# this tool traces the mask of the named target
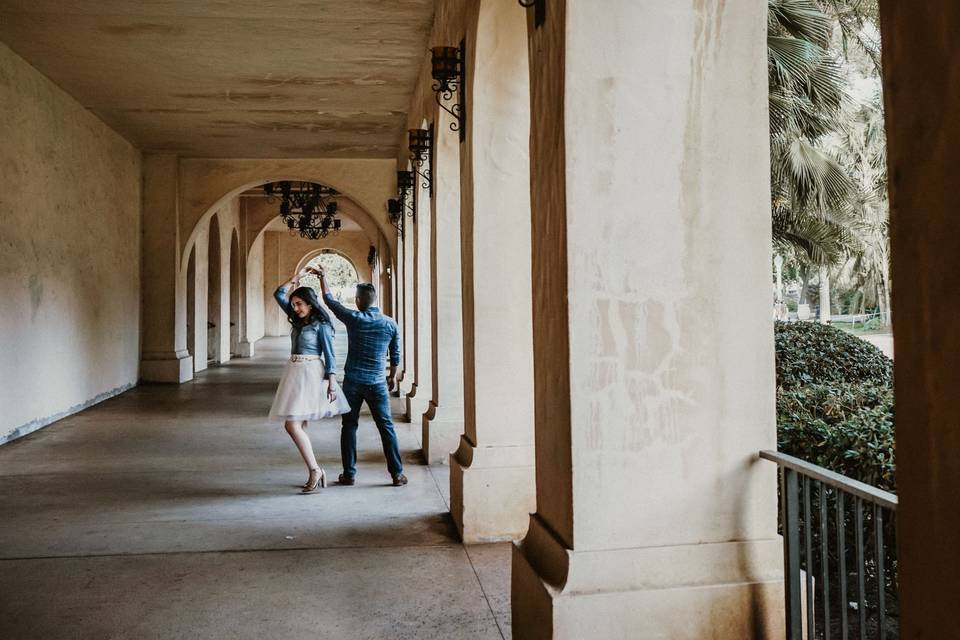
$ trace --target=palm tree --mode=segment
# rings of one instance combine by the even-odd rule
[[[851,231],[854,211],[851,203],[856,197],[857,185],[844,166],[823,150],[821,143],[825,137],[836,134],[846,101],[845,79],[836,56],[829,50],[835,20],[823,11],[815,0],[768,0],[768,51],[773,237],[780,250],[795,250],[813,267],[834,265],[859,243],[857,235]]]

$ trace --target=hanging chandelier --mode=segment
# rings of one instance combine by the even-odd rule
[[[336,217],[338,202],[332,198],[339,195],[334,189],[317,183],[281,181],[274,183],[267,183],[262,186],[269,203],[280,200],[279,215],[292,233],[297,233],[302,237],[313,240],[324,238],[332,232],[338,232],[341,228],[341,220]]]

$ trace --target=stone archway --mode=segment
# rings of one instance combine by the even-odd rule
[[[340,249],[333,247],[327,247],[314,250],[304,255],[298,263],[297,270],[299,271],[308,265],[319,256],[324,255],[335,255],[341,258],[349,265],[353,272],[355,282],[360,282],[365,281],[362,276],[362,272],[358,267],[357,261],[346,252]]]
[[[267,249],[263,246],[265,234],[277,220],[276,212],[250,205],[245,196],[256,188],[273,179],[258,179],[238,186],[215,202],[216,210],[209,210],[200,215],[197,225],[187,236],[188,250],[200,241],[205,225],[219,213],[222,227],[228,219],[233,232],[242,228],[243,234],[239,239],[239,282],[229,290],[235,295],[239,290],[240,312],[236,324],[240,354],[247,356],[252,355],[254,342],[264,335],[273,335],[284,330],[282,323],[274,322],[269,288],[264,281],[277,278],[264,272]],[[370,280],[373,275],[363,268],[365,259],[371,246],[388,261],[392,260],[393,249],[389,238],[383,235],[376,218],[348,196],[342,195],[337,199],[341,206],[338,215],[345,221],[344,234],[332,234],[328,239],[319,241],[328,247],[340,237],[347,243],[343,250],[357,266],[357,271]],[[392,307],[392,297],[387,290],[382,304],[387,308]],[[222,351],[235,352],[233,343],[227,342]],[[181,265],[181,280],[186,278],[186,262]],[[226,274],[232,273],[231,262],[224,262]],[[284,179],[299,180],[296,176],[284,176]],[[231,304],[225,297],[223,305]],[[275,226],[274,230],[283,230]]]

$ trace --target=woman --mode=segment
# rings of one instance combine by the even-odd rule
[[[304,430],[308,422],[349,412],[350,408],[346,398],[337,392],[335,359],[332,345],[333,327],[329,316],[321,306],[315,291],[309,287],[299,287],[299,280],[308,273],[319,273],[310,267],[296,275],[277,289],[274,297],[287,316],[291,326],[291,356],[281,379],[270,413],[271,418],[283,419],[285,429],[297,447],[310,472],[307,481],[303,486],[302,493],[311,493],[319,487],[326,487],[326,474],[316,461],[309,437]]]

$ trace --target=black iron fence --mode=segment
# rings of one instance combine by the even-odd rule
[[[780,525],[784,543],[786,640],[895,640],[898,636],[898,601],[895,526],[897,499],[895,495],[779,452],[762,451],[759,456],[780,466]]]

